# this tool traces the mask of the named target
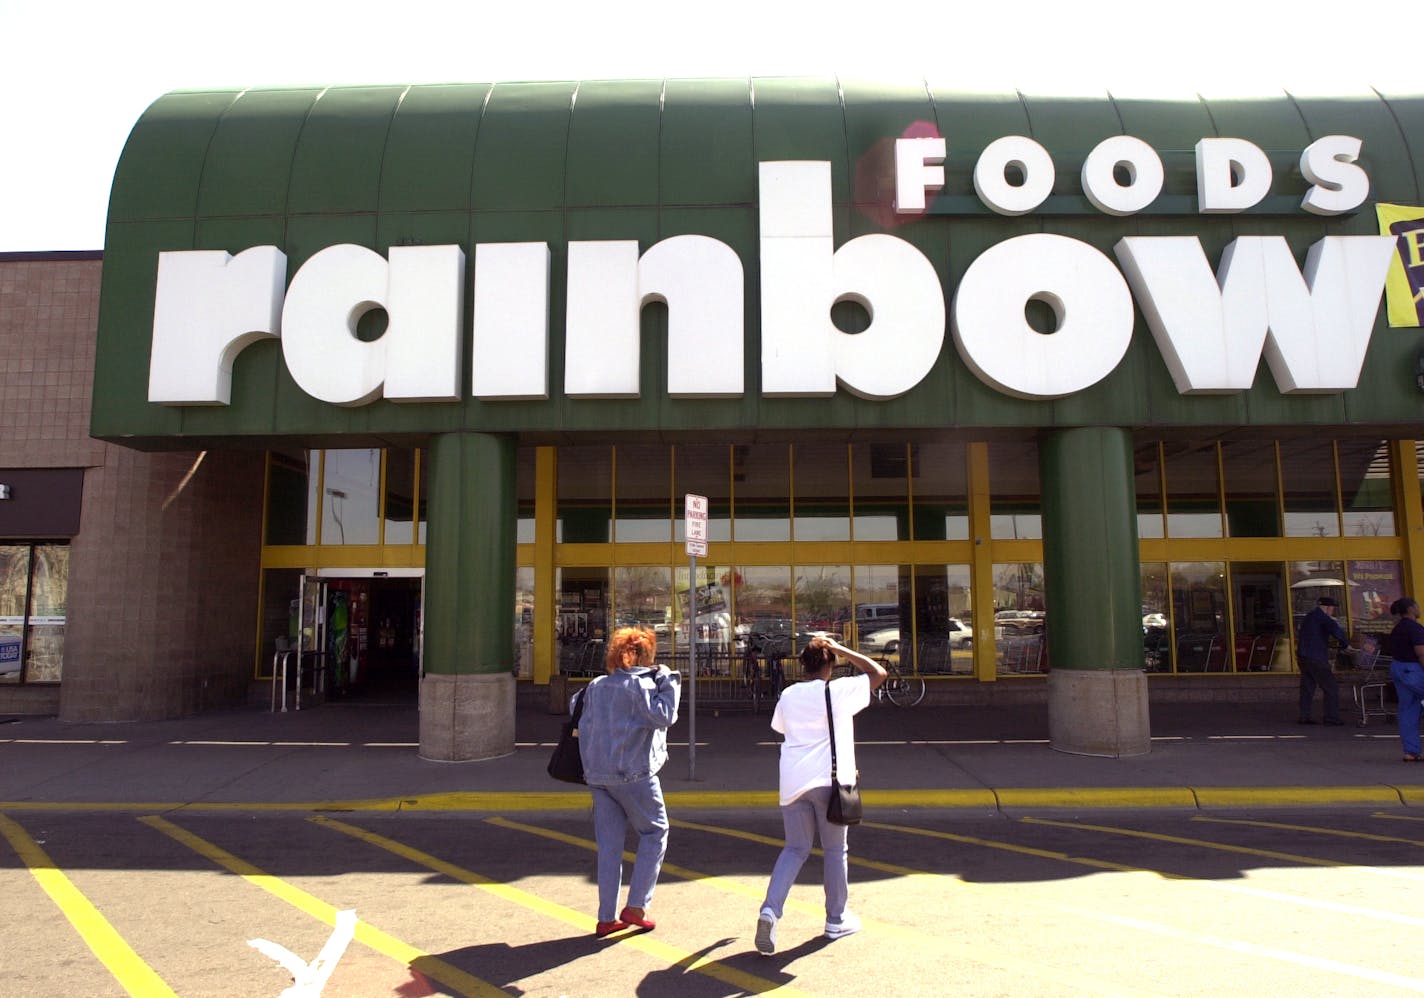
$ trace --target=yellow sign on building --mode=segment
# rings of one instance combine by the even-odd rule
[[[1424,207],[1380,203],[1376,205],[1380,234],[1397,236],[1398,242],[1397,254],[1391,265],[1386,282],[1386,294],[1389,326],[1394,327],[1418,327],[1424,324]]]

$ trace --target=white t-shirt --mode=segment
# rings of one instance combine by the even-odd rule
[[[831,756],[824,681],[813,680],[796,683],[782,692],[771,720],[771,728],[785,736],[780,752],[780,804],[788,805],[810,789],[830,785]],[[835,720],[838,780],[844,784],[857,783],[853,715],[870,704],[870,676],[860,674],[832,680],[829,685]]]

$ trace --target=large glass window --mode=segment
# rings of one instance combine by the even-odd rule
[[[969,538],[966,449],[963,444],[954,442],[913,443],[910,448],[910,471],[913,500],[913,535],[915,540],[964,540]]]
[[[972,675],[972,651],[975,632],[971,607],[970,566],[961,564],[919,565],[914,567],[914,669],[922,675]],[[906,591],[910,566],[899,566],[901,599],[909,598]],[[902,669],[907,665],[907,656],[902,652],[900,662]]]
[[[1283,564],[1276,562],[1238,562],[1231,565],[1232,605],[1235,630],[1233,653],[1236,672],[1289,671],[1288,600]]]
[[[1045,610],[1043,565],[1039,563],[1011,563],[993,565],[995,618],[996,662],[998,673],[1013,674],[1046,672],[1048,664],[1046,638],[1047,620]]]
[[[668,542],[672,536],[673,508],[671,466],[671,447],[665,444],[649,445],[621,445],[615,448],[615,510],[614,539],[619,542]],[[682,505],[679,501],[678,508],[680,518]]]
[[[1347,573],[1349,603],[1347,613],[1355,631],[1374,636],[1377,641],[1392,630],[1394,620],[1389,611],[1394,599],[1406,591],[1402,563],[1394,560],[1357,560],[1348,562]]]
[[[614,539],[619,542],[660,541],[666,543],[672,535],[672,448],[666,444],[620,444],[614,451]]]
[[[1144,563],[1140,565],[1142,593],[1142,619],[1144,650],[1144,669],[1149,672],[1171,671],[1171,644],[1170,601],[1167,565],[1162,563]]]
[[[821,444],[796,444],[793,448],[793,507],[794,511],[793,536],[796,541],[846,541],[850,539],[850,514],[847,446],[839,443]]]
[[[1331,440],[1315,437],[1305,438],[1280,440],[1279,444],[1284,513],[1284,532],[1286,537],[1336,537],[1341,534],[1337,507],[1334,450]]]
[[[841,634],[850,615],[852,599],[851,572],[849,566],[810,565],[798,567],[795,592],[795,616],[798,633],[809,635],[821,633]]]
[[[736,541],[790,541],[790,448],[783,444],[767,445],[735,445],[732,449],[733,488],[735,497],[734,526]]]
[[[559,447],[557,456],[558,468],[557,540],[566,543],[608,543],[611,539],[612,471],[613,454],[611,446],[605,445]]]
[[[1000,442],[989,444],[989,468],[991,495],[991,536],[998,539],[1042,539],[1042,530],[1037,446],[1031,442]]]
[[[270,545],[300,545],[314,541],[314,537],[307,537],[308,514],[307,501],[312,484],[308,480],[308,466],[305,452],[270,451],[268,457],[268,472],[267,517],[265,541]]]
[[[660,566],[619,567],[614,573],[614,601],[616,627],[637,626],[651,629],[657,634],[660,654],[670,652],[671,628],[675,619],[671,572],[669,568]]]
[[[763,658],[787,658],[797,653],[808,638],[799,641],[793,626],[793,590],[790,566],[745,566],[732,570],[731,577],[734,586],[735,630],[736,640],[741,649]]]
[[[521,679],[533,679],[533,660],[534,628],[533,624],[534,606],[535,574],[533,568],[520,568],[516,570],[515,583],[514,632],[515,675]]]
[[[591,568],[564,567],[556,571],[556,588],[559,605],[556,619],[555,654],[559,672],[565,675],[594,676],[603,675],[609,619],[609,569],[603,567]]]
[[[1160,463],[1160,446],[1156,441],[1136,448],[1134,454],[1134,472],[1138,535],[1140,539],[1158,539],[1165,536]]]
[[[263,677],[272,677],[274,667],[279,667],[278,654],[295,649],[299,626],[299,599],[303,571],[296,569],[266,569],[262,574],[262,634],[257,673]]]
[[[1225,565],[1220,562],[1194,562],[1190,563],[1173,563],[1170,567],[1172,591],[1172,619],[1176,629],[1176,668],[1178,672],[1216,672],[1229,670]]]
[[[673,635],[673,655],[677,668],[686,670],[689,647],[695,643],[699,675],[710,674],[728,675],[731,671],[737,635],[733,622],[732,609],[735,596],[735,583],[729,567],[698,563],[695,581],[691,578],[688,567],[682,566],[674,570]],[[693,613],[694,583],[696,607]]]
[[[1396,534],[1391,483],[1391,459],[1387,441],[1367,440],[1339,440],[1337,446],[1339,460],[1344,536],[1392,536]]]
[[[707,539],[711,542],[731,541],[731,473],[729,462],[734,450],[726,445],[677,445],[674,450],[674,469],[675,541],[685,541],[684,497],[688,494],[702,495],[708,499]]]
[[[861,541],[883,541],[906,540],[910,538],[909,507],[909,484],[914,450],[904,442],[885,444],[871,443],[854,445],[852,449],[853,531],[855,539]]]
[[[60,682],[62,674],[64,643],[67,615],[67,590],[70,548],[64,543],[16,544],[0,544],[0,684]]]
[[[399,448],[388,448],[385,452],[385,498],[383,514],[383,544],[411,544],[415,537],[415,451]]]
[[[1168,536],[1183,538],[1220,538],[1223,531],[1219,490],[1219,481],[1216,444],[1212,443],[1168,443],[1165,448],[1165,474],[1167,490]]]
[[[427,448],[416,451],[418,469],[418,482],[417,535],[418,543],[425,544],[428,524],[428,497],[430,493],[429,484],[430,452]]]
[[[321,543],[325,545],[373,545],[379,543],[379,524],[378,520],[381,454],[379,448],[324,451],[321,509]]]
[[[1223,443],[1221,450],[1222,467],[1225,491],[1227,534],[1232,537],[1281,537],[1280,508],[1277,491],[1275,443],[1270,440],[1239,440]]]
[[[516,542],[522,544],[533,544],[536,538],[535,519],[536,470],[537,447],[520,447],[516,457],[516,503],[517,507]]]

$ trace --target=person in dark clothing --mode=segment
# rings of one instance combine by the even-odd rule
[[[1401,597],[1391,607],[1391,612],[1400,618],[1390,635],[1391,663],[1390,671],[1399,699],[1398,720],[1405,762],[1421,762],[1420,721],[1424,698],[1424,626],[1420,622],[1420,608],[1418,603],[1410,597]]]
[[[1330,661],[1329,640],[1333,638],[1347,647],[1351,639],[1333,617],[1339,604],[1334,598],[1326,596],[1319,599],[1317,607],[1305,616],[1300,626],[1297,641],[1297,655],[1300,673],[1299,711],[1298,724],[1313,724],[1312,713],[1313,701],[1317,687],[1322,691],[1324,703],[1324,725],[1343,725],[1339,710],[1339,689]]]

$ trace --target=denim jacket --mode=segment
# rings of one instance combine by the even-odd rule
[[[660,770],[667,758],[666,729],[677,721],[681,678],[678,673],[638,667],[630,670],[616,669],[612,674],[595,679],[579,694],[584,700],[578,731],[578,740],[587,783],[591,785],[618,785],[650,777]]]

